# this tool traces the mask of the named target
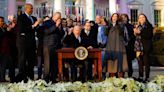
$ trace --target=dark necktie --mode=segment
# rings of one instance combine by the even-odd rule
[[[74,43],[75,47],[78,47],[79,45],[79,41],[76,37],[75,44]]]
[[[29,20],[30,18],[32,25],[34,22],[31,16],[29,16]]]

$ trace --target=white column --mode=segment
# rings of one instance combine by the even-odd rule
[[[62,17],[65,17],[65,0],[54,0],[54,6],[53,10],[54,14],[56,12],[61,12]]]
[[[116,4],[116,0],[109,0],[109,12],[111,16],[113,13],[116,13],[117,5]]]
[[[76,16],[79,16],[81,14],[79,13],[80,7],[80,2],[81,4],[80,0],[76,0],[75,4],[76,8],[75,6],[76,14]]]
[[[26,3],[30,3],[30,4],[34,5],[34,0],[26,0]]]
[[[162,16],[164,16],[164,10],[164,9],[161,9],[161,21],[161,26],[164,27],[164,17],[163,18]]]
[[[128,12],[127,8],[128,9],[127,5],[128,7],[127,2],[127,0],[120,0],[120,5],[118,6],[120,6],[119,10],[120,8],[119,12],[122,13],[123,13],[127,14]]]
[[[86,19],[93,20],[94,20],[95,14],[94,16],[95,11],[94,13],[95,9],[94,4],[94,0],[86,0]]]
[[[8,16],[12,16],[16,15],[17,11],[17,6],[16,8],[17,4],[16,6],[16,0],[8,0],[8,7],[7,5],[8,12]]]

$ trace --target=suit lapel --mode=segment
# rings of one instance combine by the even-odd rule
[[[32,22],[30,18],[25,14],[23,15],[26,17],[26,21],[32,25]]]

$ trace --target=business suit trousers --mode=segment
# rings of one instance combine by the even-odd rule
[[[6,81],[5,80],[5,75],[6,67],[7,61],[6,63],[7,59],[6,61],[6,56],[5,56],[2,54],[0,54],[0,82]]]
[[[86,69],[87,63],[86,61],[82,61],[75,59],[69,59],[69,61],[71,69],[71,77],[72,81],[77,81],[77,75],[78,71],[77,73],[77,67],[82,68],[80,69],[81,73],[79,73],[80,75],[79,79],[83,82],[86,82],[86,77],[87,73]],[[81,66],[83,67],[78,67]]]
[[[0,81],[5,81],[5,76],[6,68],[9,68],[9,72],[10,82],[14,82],[15,74],[15,63],[14,58],[8,55],[2,54],[0,56]]]
[[[44,56],[44,78],[46,78],[47,79],[48,77],[48,81],[50,79],[52,81],[56,81],[58,69],[57,55],[55,47],[51,46],[44,46],[44,52],[43,50]]]
[[[36,57],[35,48],[33,47],[20,46],[19,48],[18,46],[18,62],[19,74],[17,76],[17,81],[26,80],[27,80],[28,76],[30,79],[34,79],[34,70],[33,72],[35,61],[36,63]]]

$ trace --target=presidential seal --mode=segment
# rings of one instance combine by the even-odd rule
[[[81,46],[75,49],[75,57],[79,60],[83,60],[87,58],[88,54],[88,50],[84,47]]]

